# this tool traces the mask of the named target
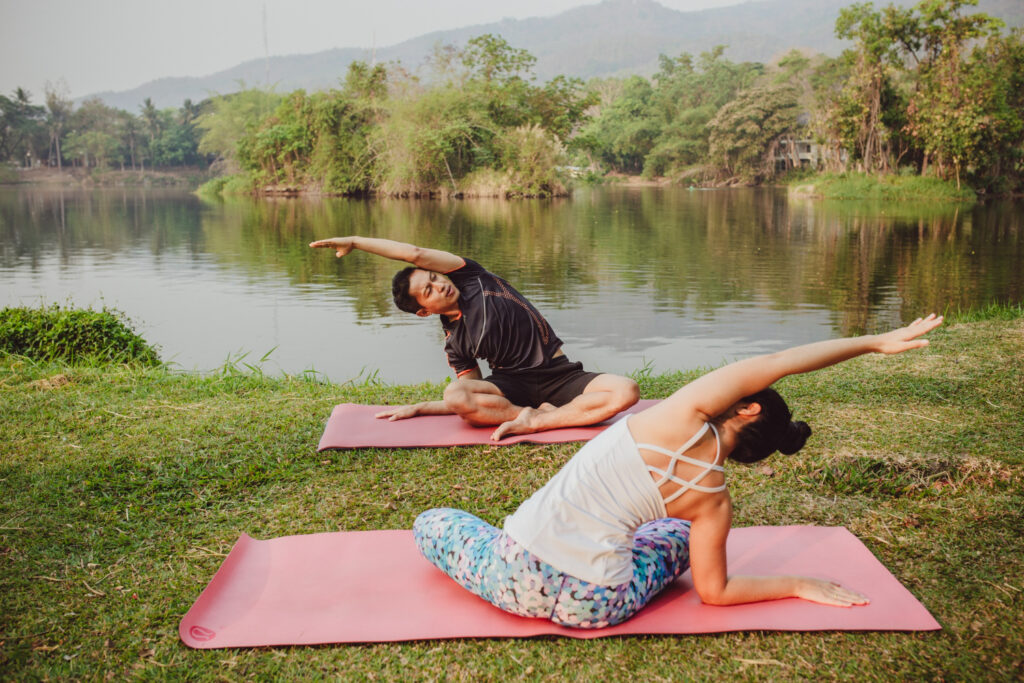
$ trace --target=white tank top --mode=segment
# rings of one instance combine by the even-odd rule
[[[671,475],[675,460],[670,464],[668,473],[647,466],[628,427],[628,418],[623,417],[588,443],[549,481],[504,520],[504,531],[528,551],[557,569],[585,581],[606,586],[615,586],[629,581],[633,574],[632,550],[634,532],[643,523],[668,516],[658,485],[667,480],[688,483]],[[687,459],[678,455],[693,444],[707,430],[703,429],[675,453],[676,458]],[[651,471],[664,475],[660,483],[652,480]],[[712,488],[694,487],[704,491],[723,490],[724,486]],[[716,464],[700,463],[710,469],[721,470]]]

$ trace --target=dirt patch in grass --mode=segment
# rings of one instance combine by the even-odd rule
[[[50,377],[32,381],[28,384],[39,391],[47,391],[60,388],[70,384],[71,380],[66,374],[59,373]]]

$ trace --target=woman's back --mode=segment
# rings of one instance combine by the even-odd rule
[[[631,551],[634,531],[643,523],[665,517],[688,519],[686,513],[699,507],[698,499],[721,495],[725,488],[722,466],[692,458],[694,450],[703,457],[708,450],[712,461],[720,455],[717,431],[706,423],[698,429],[681,460],[665,453],[661,444],[647,444],[647,448],[640,448],[632,428],[636,415],[620,420],[585,445],[549,482],[526,501],[505,521],[504,530],[532,553],[563,570],[597,584],[612,585],[627,580],[632,564]]]
[[[614,585],[628,579],[632,571],[632,535],[642,523],[667,516],[661,496],[638,453],[626,420],[620,420],[583,446],[548,483],[527,500],[505,520],[504,529],[512,538],[536,556],[566,572],[591,582],[603,585]]]
[[[727,495],[720,435],[717,429],[709,422],[692,435],[693,442],[688,441],[675,448],[663,444],[646,442],[634,433],[640,455],[663,499],[667,516],[690,520],[696,517],[699,509],[707,500],[709,496]]]

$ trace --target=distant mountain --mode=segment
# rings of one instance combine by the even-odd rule
[[[733,60],[767,62],[795,47],[835,56],[847,46],[834,36],[834,24],[840,8],[851,4],[850,0],[752,0],[736,6],[688,12],[672,10],[650,0],[605,0],[601,3],[582,6],[551,17],[511,20],[435,32],[371,52],[365,49],[341,48],[305,55],[280,56],[247,61],[233,68],[206,76],[157,79],[129,91],[95,93],[109,105],[134,112],[147,96],[160,108],[180,106],[187,97],[197,102],[211,95],[238,91],[240,82],[250,86],[263,84],[267,78],[279,93],[299,89],[314,90],[337,87],[352,61],[400,62],[410,69],[418,68],[436,44],[462,45],[470,38],[487,33],[499,35],[514,47],[526,49],[538,59],[534,71],[541,82],[560,74],[585,78],[655,73],[659,55],[698,54],[720,44],[728,46],[724,55]],[[978,10],[1002,18],[1010,26],[1024,26],[1024,2],[1020,0],[981,0]],[[916,5],[916,0],[895,0],[892,4],[904,6]],[[876,6],[891,4],[882,0]]]

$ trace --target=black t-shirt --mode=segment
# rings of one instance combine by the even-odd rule
[[[486,270],[473,260],[465,259],[465,266],[446,274],[460,291],[458,303],[462,315],[454,321],[440,315],[446,336],[445,349],[449,364],[459,375],[478,367],[476,359],[484,358],[492,370],[516,371],[545,366],[563,344],[543,317],[525,298],[503,279]]]

